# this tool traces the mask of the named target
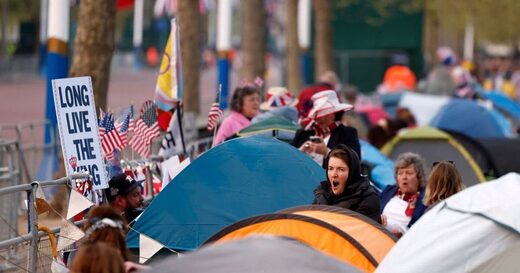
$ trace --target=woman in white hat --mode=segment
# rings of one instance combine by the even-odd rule
[[[313,106],[307,117],[310,121],[305,127],[297,132],[293,140],[292,145],[299,148],[299,150],[310,155],[318,164],[323,165],[323,159],[333,147],[339,144],[343,144],[355,151],[360,159],[361,157],[361,151],[357,131],[354,127],[345,126],[340,122],[341,118],[345,112],[353,109],[352,105],[344,103],[340,103],[336,92],[332,90],[326,90],[312,95]]]

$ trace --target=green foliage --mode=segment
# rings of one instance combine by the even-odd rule
[[[363,19],[367,24],[374,26],[380,26],[382,25],[396,15],[404,13],[410,14],[422,11],[423,7],[423,0],[336,0],[334,3],[334,7],[338,9],[348,8],[352,6],[359,6],[370,11]]]
[[[40,1],[38,0],[7,0],[8,4],[8,15],[10,23],[15,23],[23,21],[35,21],[39,19]]]
[[[436,22],[442,26],[457,30],[463,30],[467,22],[474,22],[476,35],[478,40],[485,40],[495,42],[504,42],[508,43],[515,42],[520,35],[520,28],[516,27],[520,24],[520,1],[516,0],[455,0],[428,0],[426,3],[426,11]]]

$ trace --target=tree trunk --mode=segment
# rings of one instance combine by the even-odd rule
[[[264,79],[265,67],[266,35],[266,14],[263,0],[249,0],[245,1],[241,1],[242,11],[242,57],[243,67],[241,76],[244,81],[252,82],[257,76]]]
[[[70,77],[85,76],[92,76],[94,95],[96,106],[101,108],[106,109],[111,60],[115,45],[114,30],[115,32],[116,0],[110,0],[98,1],[94,0],[82,0],[79,7],[77,31],[74,46],[74,53],[70,70]]]
[[[300,48],[298,43],[297,16],[297,12],[298,0],[288,0],[286,9],[287,13],[287,64],[287,68],[288,88],[293,94],[297,94],[300,87]]]
[[[314,23],[315,29],[315,76],[317,80],[325,71],[335,71],[335,68],[333,56],[334,50],[333,46],[332,25],[332,1],[328,0],[320,0],[318,1],[313,1],[314,5],[315,17]]]
[[[184,111],[198,114],[200,112],[199,99],[199,86],[201,54],[200,44],[201,36],[201,16],[198,9],[198,1],[188,0],[179,0],[178,19],[180,30],[181,52],[182,58],[183,80],[183,95]]]

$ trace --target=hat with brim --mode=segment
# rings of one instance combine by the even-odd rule
[[[326,90],[317,93],[312,96],[313,106],[308,115],[308,118],[315,120],[316,119],[322,117],[339,112],[343,112],[351,110],[354,108],[353,105],[345,103],[340,103],[337,94],[334,90]]]
[[[266,96],[266,101],[260,105],[260,109],[266,111],[272,110],[280,107],[289,106],[295,107],[298,103],[298,99],[294,98],[294,96],[284,87],[272,87],[267,91]]]

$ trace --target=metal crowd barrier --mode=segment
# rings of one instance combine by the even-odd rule
[[[87,179],[89,174],[74,174],[69,176],[55,180],[45,181],[36,181],[29,184],[16,185],[0,188],[0,197],[7,195],[26,193],[28,202],[27,203],[28,233],[22,236],[13,237],[6,240],[0,241],[0,251],[7,252],[6,256],[0,254],[0,257],[5,261],[4,268],[0,267],[0,271],[15,269],[20,269],[26,272],[40,272],[43,270],[37,270],[40,239],[42,237],[48,236],[48,232],[38,232],[38,216],[35,205],[36,193],[38,187],[46,187],[70,184],[73,180],[80,179]],[[29,244],[27,257],[23,257],[23,251],[16,251],[27,244]],[[27,260],[27,264],[26,269],[19,265],[19,261]],[[60,228],[54,228],[51,233],[58,233]],[[9,227],[13,230],[13,225]],[[11,231],[17,233],[17,230]]]

